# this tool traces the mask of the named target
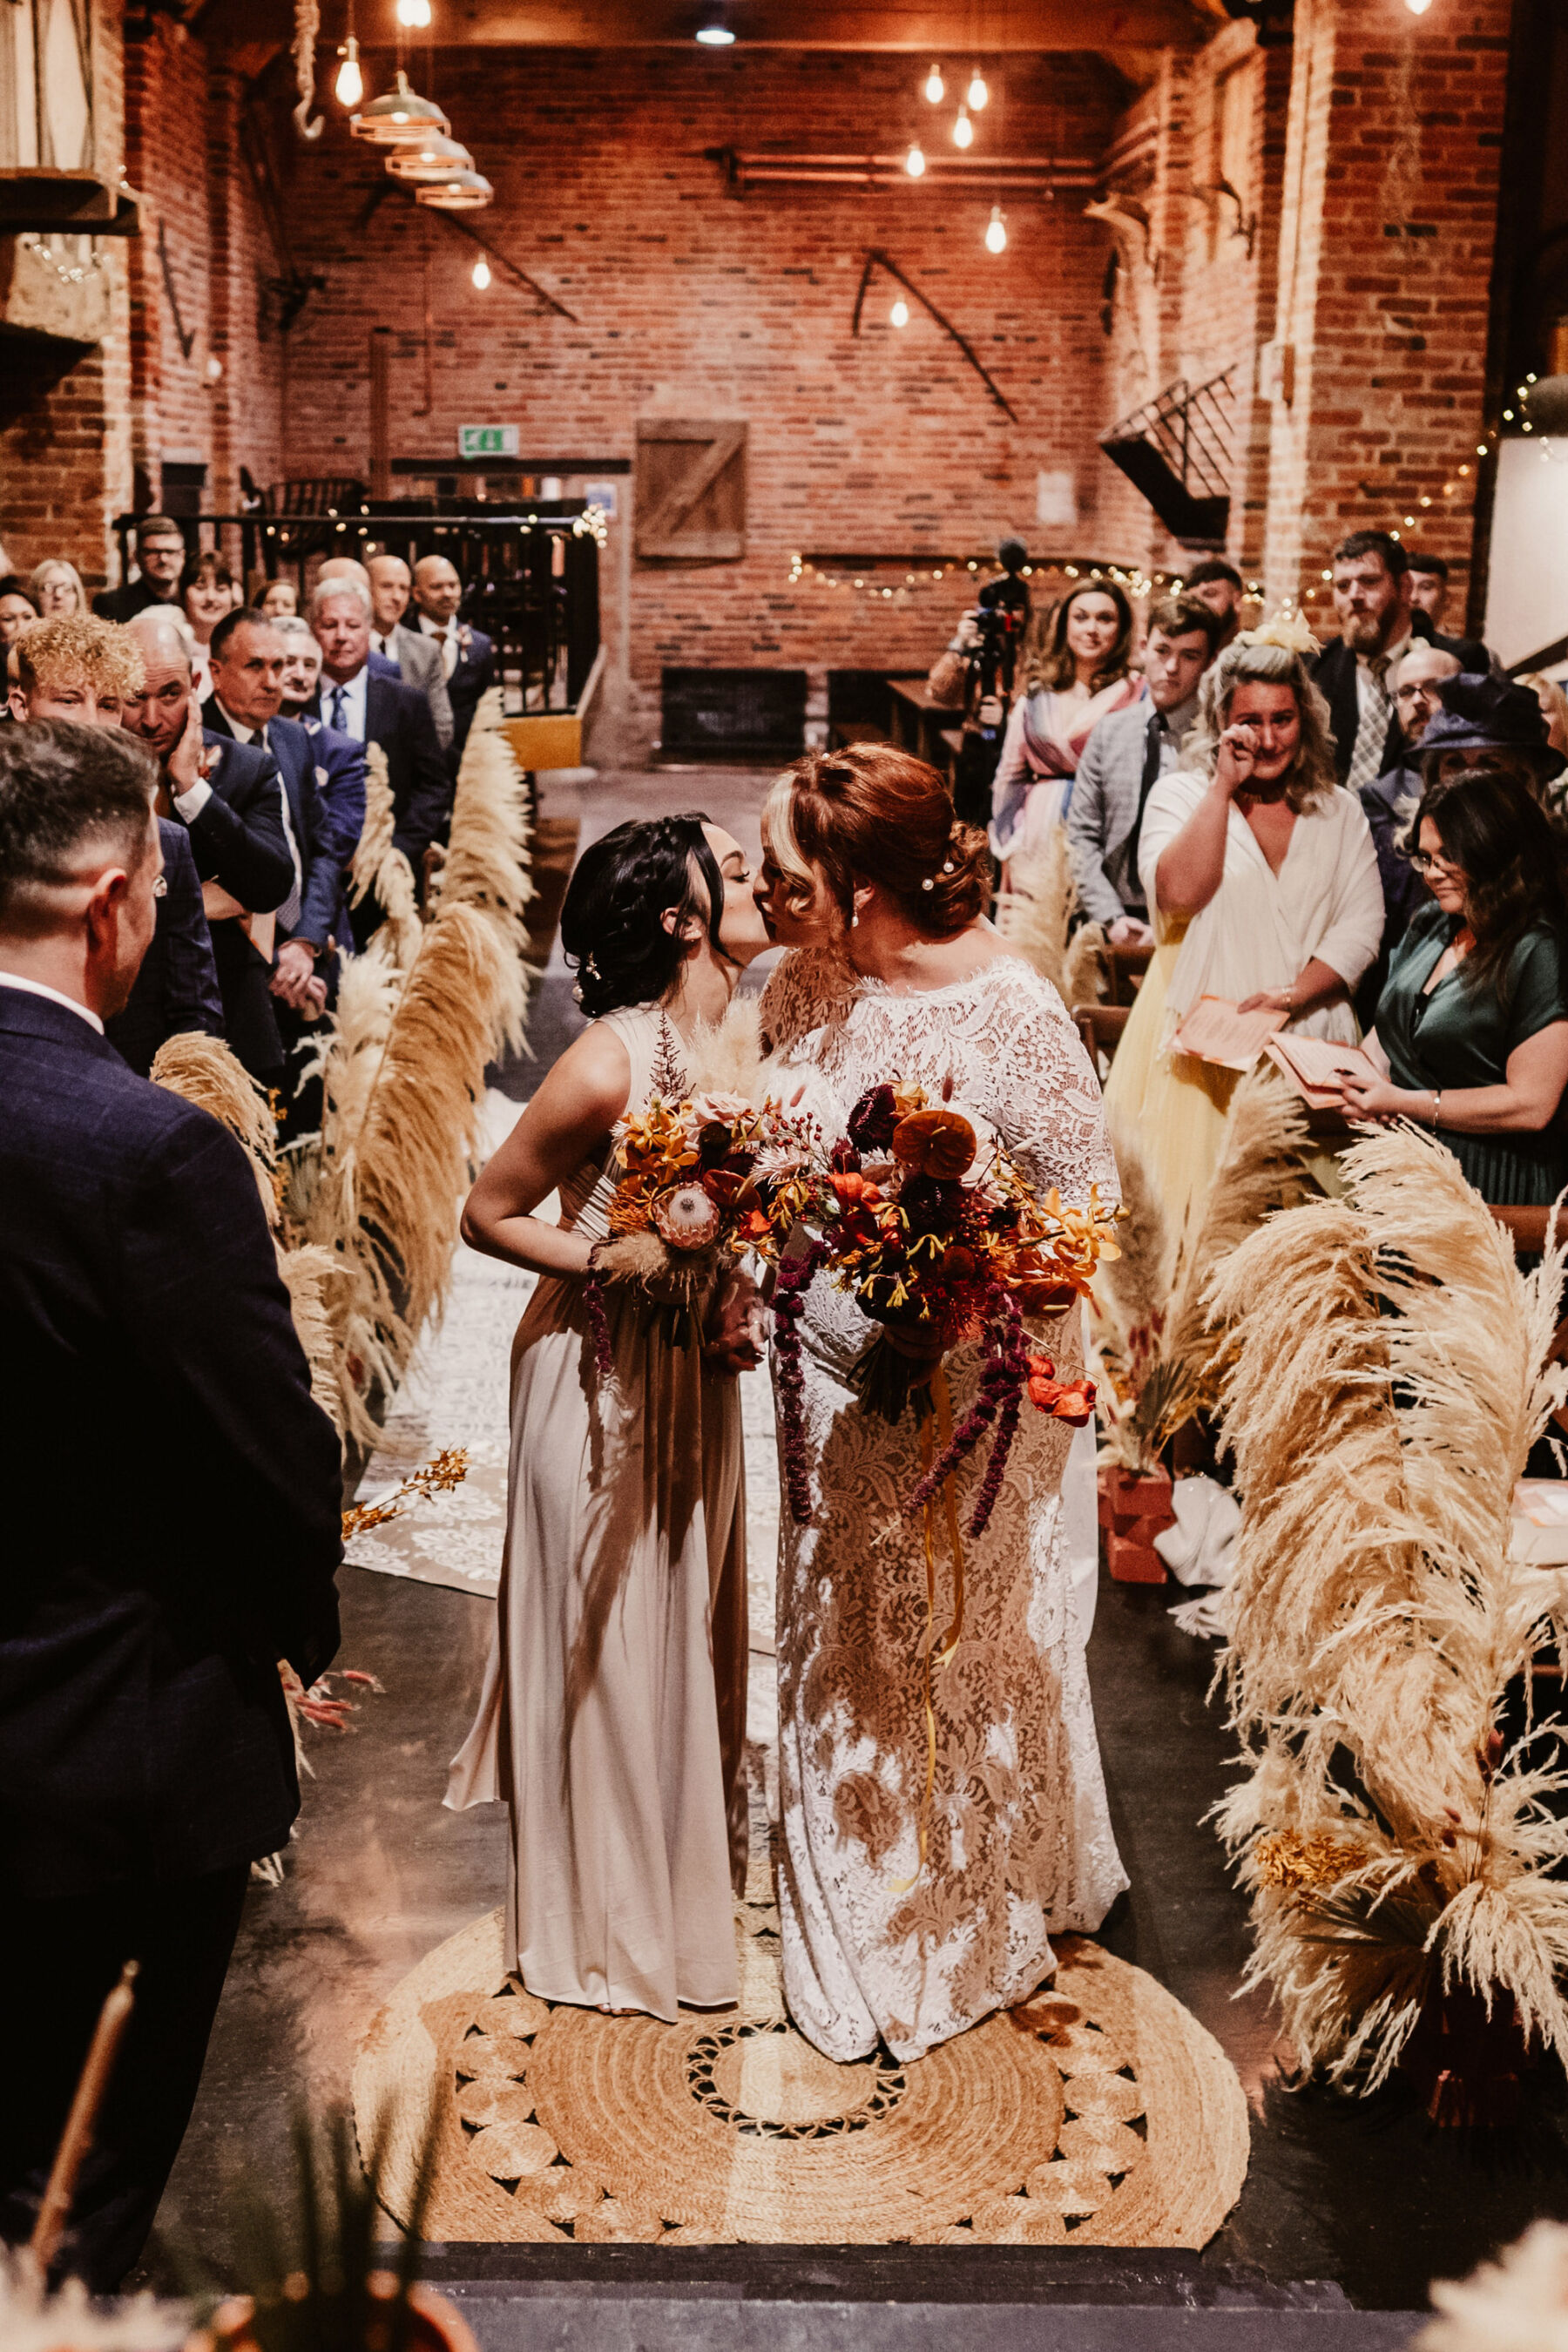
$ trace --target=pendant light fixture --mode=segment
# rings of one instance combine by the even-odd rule
[[[973,68],[966,95],[968,107],[974,112],[983,111],[988,103],[990,92],[980,68],[977,64]]]
[[[402,181],[418,183],[450,178],[455,172],[473,171],[473,157],[457,140],[444,133],[431,131],[388,152],[385,168],[390,174]]]
[[[923,94],[927,101],[933,105],[940,104],[945,94],[945,85],[940,66],[934,60],[923,86]]]
[[[926,169],[926,160],[919,142],[915,141],[911,142],[905,160],[905,171],[910,177],[917,179],[923,175]]]
[[[899,330],[907,326],[910,315],[908,304],[900,294],[891,305],[889,315],[891,324]]]
[[[966,150],[972,145],[973,138],[973,126],[966,106],[961,103],[952,134],[954,144],[962,150]]]
[[[341,60],[333,84],[337,100],[346,108],[357,108],[363,95],[363,77],[359,59],[357,40],[351,33],[340,47],[339,54]]]
[[[437,181],[416,184],[415,190],[416,202],[422,205],[447,211],[466,211],[484,208],[493,201],[494,191],[490,183],[476,171],[465,170],[454,173]]]
[[[727,19],[722,0],[711,0],[711,4],[705,7],[694,36],[698,44],[713,48],[726,47],[734,44],[737,36]]]
[[[1000,205],[993,205],[989,224],[983,237],[985,247],[992,255],[1000,255],[1005,250],[1008,242],[1005,214]]]
[[[394,89],[369,102],[350,118],[352,133],[374,145],[392,147],[420,142],[432,131],[445,134],[450,132],[450,121],[438,106],[411,89],[404,68],[398,67]]]

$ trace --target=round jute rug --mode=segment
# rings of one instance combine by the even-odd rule
[[[434,2148],[434,2187],[424,2227],[430,2239],[463,2242],[1083,2243],[1201,2248],[1238,2196],[1248,2157],[1247,2106],[1238,2078],[1212,2036],[1152,1978],[1079,1937],[1058,1938],[1056,1986],[910,2063],[881,2053],[848,2066],[826,2061],[790,2027],[780,1990],[777,1917],[763,1865],[737,1907],[742,1992],[734,2011],[683,2013],[677,2024],[546,2004],[508,1978],[499,1912],[479,1918],[433,1951],[406,1977],[367,2032],[352,2086],[362,2151],[381,2144],[384,2198],[395,2219],[407,2221],[426,2138]]]

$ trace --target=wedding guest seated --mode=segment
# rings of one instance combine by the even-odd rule
[[[1429,786],[1421,805],[1415,863],[1426,877],[1434,902],[1417,913],[1395,951],[1367,1049],[1388,1068],[1383,1081],[1345,1083],[1346,1109],[1351,1118],[1415,1120],[1432,1129],[1487,1201],[1505,1204],[1549,1204],[1568,1184],[1568,1129],[1562,1105],[1568,1076],[1568,919],[1563,898],[1563,846],[1529,787],[1514,774],[1467,770]]]
[[[376,657],[370,646],[372,613],[368,591],[350,579],[333,579],[314,588],[307,614],[323,654],[318,710],[331,727],[362,743],[376,743],[384,751],[395,811],[394,841],[408,859],[422,890],[427,853],[444,844],[451,810],[452,782],[436,735],[428,701],[414,686],[370,668]],[[356,935],[362,942],[380,913],[369,901],[355,912]]]
[[[1074,777],[1089,737],[1099,720],[1141,698],[1142,681],[1131,676],[1133,622],[1131,605],[1119,583],[1104,581],[1080,583],[1048,612],[1030,619],[1021,656],[1022,688],[1011,709],[992,789],[991,848],[1004,864],[1017,854],[1027,858],[1041,850],[1069,805]]]
[[[1244,599],[1244,583],[1239,570],[1225,557],[1216,556],[1200,560],[1187,573],[1184,593],[1206,605],[1218,623],[1215,654],[1233,642],[1241,626],[1240,608]]]
[[[1421,742],[1421,766],[1426,787],[1472,768],[1516,776],[1552,814],[1554,799],[1550,788],[1568,767],[1568,758],[1552,745],[1539,698],[1530,688],[1484,674],[1462,672],[1437,686],[1441,708],[1430,719]]]
[[[247,596],[248,605],[264,613],[272,621],[298,614],[299,593],[295,581],[285,577],[268,579],[265,573],[253,574]]]
[[[387,553],[372,557],[364,568],[373,601],[372,647],[395,664],[399,674],[426,695],[442,751],[449,751],[454,740],[454,711],[440,649],[406,619],[415,580],[405,561]]]
[[[330,998],[334,946],[351,936],[343,876],[358,843],[365,810],[365,757],[363,746],[312,721],[309,726],[279,716],[286,646],[280,633],[258,611],[241,609],[227,615],[214,630],[211,651],[214,693],[203,708],[203,721],[211,733],[271,751],[281,773],[297,878],[278,913],[271,991],[284,1052],[290,1056]]]
[[[1428,900],[1425,885],[1409,863],[1404,844],[1424,787],[1418,751],[1431,720],[1442,708],[1439,688],[1443,682],[1460,674],[1458,656],[1415,639],[1388,677],[1402,741],[1401,752],[1388,770],[1361,789],[1360,797],[1372,834],[1384,900],[1384,928],[1378,955],[1358,989],[1357,1008],[1364,1023],[1372,1021],[1388,967],[1388,959],[1414,913]]]
[[[0,646],[10,647],[23,633],[39,618],[38,605],[28,583],[19,575],[13,573],[0,579]]]
[[[479,699],[495,680],[494,641],[485,633],[458,619],[463,583],[454,565],[444,556],[425,556],[416,563],[412,581],[419,626],[426,640],[434,640],[441,656],[455,726],[452,746],[454,772],[462,754]]]
[[[101,592],[93,599],[93,609],[101,618],[126,624],[142,611],[158,603],[178,607],[180,588],[186,560],[186,546],[181,525],[168,515],[153,513],[140,517],[135,532],[135,552],[139,576],[110,591]]]
[[[222,1003],[200,882],[185,827],[176,820],[158,818],[163,866],[154,933],[124,1007],[105,1022],[108,1038],[131,1067],[144,1076],[162,1045],[172,1035],[190,1031],[224,1034]],[[128,631],[92,615],[40,622],[16,651],[17,682],[10,696],[10,713],[17,722],[60,719],[80,725],[119,728],[124,702],[141,689],[142,663]]]
[[[1178,764],[1181,741],[1195,719],[1200,680],[1216,648],[1221,624],[1210,606],[1193,596],[1165,598],[1152,606],[1142,659],[1147,697],[1101,719],[1090,734],[1079,766],[1066,820],[1068,847],[1078,895],[1088,918],[1104,925],[1111,943],[1142,945],[1152,941],[1137,868],[1139,839],[1147,796],[1159,777]]]
[[[1541,672],[1522,674],[1515,682],[1535,693],[1548,727],[1548,740],[1552,749],[1568,757],[1568,694],[1564,690],[1562,681]]]
[[[160,810],[185,824],[204,889],[228,1041],[241,1062],[264,1086],[281,1085],[283,1055],[270,996],[272,919],[296,881],[287,832],[281,776],[272,753],[204,731],[183,635],[172,614],[148,611],[129,625],[143,663],[143,685],[123,704],[122,723],[160,764]]]
[[[197,551],[187,562],[180,581],[180,605],[195,642],[193,672],[197,701],[205,700],[210,690],[209,646],[214,627],[236,605],[237,592],[234,572],[220,551],[209,550]]]
[[[1445,558],[1426,551],[1406,550],[1406,580],[1413,636],[1455,654],[1462,669],[1484,675],[1490,667],[1490,657],[1480,641],[1445,633],[1445,617],[1449,590],[1449,567]]]
[[[0,1360],[6,1369],[6,1457],[37,1507],[16,1513],[7,1539],[0,1637],[0,2009],[12,2022],[0,2107],[0,2238],[28,2238],[101,2006],[128,1958],[139,1963],[134,2005],[72,2200],[64,2263],[96,2294],[114,2290],[141,2253],[193,2107],[253,1861],[286,1843],[300,1799],[279,1659],[310,1682],[330,1664],[339,1640],[334,1573],[341,1556],[341,1449],[311,1391],[249,1160],[209,1113],[130,1072],[100,1033],[126,1001],[156,922],[155,765],[123,730],[47,721],[0,730]]]
[[[1153,784],[1145,809],[1138,863],[1158,945],[1111,1067],[1106,1099],[1140,1130],[1174,1230],[1214,1174],[1237,1071],[1170,1048],[1183,1020],[1207,995],[1246,1010],[1278,1009],[1303,1034],[1349,1043],[1358,1034],[1349,998],[1376,952],[1384,918],[1375,853],[1358,798],[1337,789],[1326,707],[1308,671],[1306,654],[1283,626],[1277,640],[1267,628],[1227,647],[1206,674],[1183,768]]]
[[[85,588],[77,569],[64,559],[48,558],[35,566],[30,583],[33,597],[42,618],[85,616],[89,606]]]
[[[298,615],[282,615],[273,622],[285,646],[280,710],[284,716],[301,720],[315,713],[322,655],[308,621]]]

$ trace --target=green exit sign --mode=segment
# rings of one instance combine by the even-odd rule
[[[491,425],[463,425],[458,427],[458,455],[465,458],[489,457],[516,457],[520,451],[519,427],[514,425],[495,424]]]

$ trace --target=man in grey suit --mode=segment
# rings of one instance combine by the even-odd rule
[[[1113,944],[1149,945],[1153,938],[1136,866],[1144,803],[1156,780],[1177,764],[1181,741],[1195,717],[1199,683],[1215,653],[1223,624],[1208,605],[1194,596],[1162,599],[1151,609],[1142,657],[1147,690],[1145,697],[1103,719],[1091,731],[1079,764],[1066,816],[1068,852],[1079,896],[1089,918],[1104,925]]]
[[[413,583],[409,567],[401,558],[385,554],[373,557],[366,567],[373,603],[374,623],[371,642],[374,648],[396,663],[405,680],[419,688],[429,702],[441,750],[447,752],[454,740],[455,723],[441,646],[416,627],[405,625],[404,617],[409,606]]]

